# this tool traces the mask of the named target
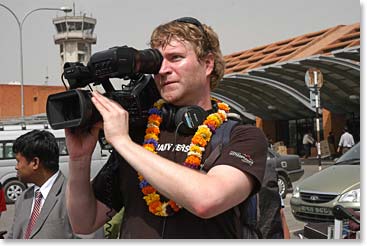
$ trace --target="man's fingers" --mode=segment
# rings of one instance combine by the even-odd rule
[[[94,92],[92,92],[93,97],[95,97],[99,102],[99,103],[103,105],[107,111],[111,111],[120,110],[121,108],[121,106],[117,103],[114,101],[107,98],[96,91]]]

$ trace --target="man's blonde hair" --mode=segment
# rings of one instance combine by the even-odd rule
[[[179,40],[186,41],[192,44],[199,61],[203,61],[210,52],[214,57],[214,65],[212,73],[210,75],[210,85],[211,89],[214,89],[222,78],[224,74],[225,63],[220,49],[220,45],[219,40],[217,35],[211,27],[201,23],[194,19],[194,20],[198,22],[194,24],[180,21],[179,19],[158,26],[153,32],[151,36],[150,46],[153,48],[164,47],[169,44],[173,37]]]

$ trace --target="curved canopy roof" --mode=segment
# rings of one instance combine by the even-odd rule
[[[320,69],[323,75],[324,81],[323,86],[320,91],[321,99],[321,107],[335,113],[359,113],[360,79],[360,57],[359,34],[359,23],[348,26],[340,26],[265,46],[225,57],[226,61],[226,73],[220,84],[213,92],[213,96],[228,103],[234,110],[250,120],[254,120],[255,116],[265,119],[284,120],[308,118],[315,116],[315,109],[310,102],[310,92],[305,83],[305,75],[307,70],[312,67]],[[282,54],[286,56],[275,60],[276,54]],[[300,48],[292,49],[295,44],[304,44]],[[251,61],[256,62],[251,65]]]

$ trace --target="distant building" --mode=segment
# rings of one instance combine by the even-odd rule
[[[96,43],[97,37],[93,34],[96,23],[96,19],[91,17],[87,17],[85,14],[81,16],[75,16],[75,14],[71,16],[64,15],[66,16],[57,17],[53,19],[53,23],[56,28],[57,34],[54,35],[54,43],[60,46],[61,70],[63,72],[63,66],[65,62],[80,62],[86,65],[90,58],[92,51],[91,45]]]
[[[46,111],[46,103],[48,95],[53,94],[59,92],[65,91],[65,88],[62,86],[54,86],[32,85],[24,85],[24,112],[25,116],[28,116],[47,112]],[[0,119],[18,117],[21,115],[20,109],[21,109],[20,85],[10,84],[12,85],[0,84]]]

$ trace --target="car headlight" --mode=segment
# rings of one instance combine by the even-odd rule
[[[360,188],[353,190],[351,190],[345,193],[339,198],[339,202],[358,202],[359,204],[360,200]]]
[[[293,192],[292,197],[295,198],[300,198],[300,190],[298,186],[297,185]]]

